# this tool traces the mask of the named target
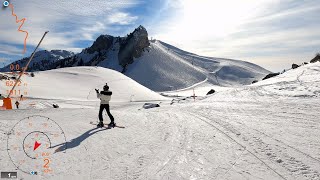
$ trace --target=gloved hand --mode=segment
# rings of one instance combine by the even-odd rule
[[[99,89],[95,89],[96,92],[99,93]]]

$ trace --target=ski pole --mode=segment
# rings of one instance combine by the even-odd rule
[[[11,92],[13,92],[13,91],[20,80],[23,74],[24,74],[28,67],[36,52],[38,48],[42,42],[44,38],[49,31],[46,31],[38,44],[31,56],[29,60],[24,68],[22,68],[22,71],[19,76],[14,85],[12,89],[9,93],[7,97],[8,98],[10,98]]]

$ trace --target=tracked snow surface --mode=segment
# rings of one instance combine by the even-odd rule
[[[176,90],[186,88],[198,83],[202,83],[206,82],[212,85],[227,86],[250,84],[255,80],[259,80],[261,79],[270,72],[259,66],[245,61],[208,57],[201,56],[184,51],[158,40],[150,41],[150,46],[144,51],[142,56],[135,59],[133,63],[128,66],[127,70],[124,74],[148,88],[158,92],[163,91]],[[122,69],[118,64],[118,60],[117,53],[119,48],[117,42],[112,45],[115,51],[109,51],[106,55],[107,59],[99,63],[99,66],[105,67],[120,71]],[[86,61],[92,57],[84,52],[77,55]]]
[[[28,82],[29,94],[30,98],[21,102],[21,110],[0,111],[0,171],[11,171],[16,169],[8,156],[6,141],[8,132],[19,120],[32,115],[40,115],[48,117],[54,120],[59,124],[66,134],[68,147],[65,153],[59,152],[52,155],[59,161],[59,165],[52,164],[53,174],[33,176],[18,171],[19,179],[158,179],[227,179],[238,180],[247,179],[254,180],[259,179],[272,180],[283,179],[316,180],[320,179],[320,75],[320,63],[306,65],[253,85],[238,87],[218,88],[214,94],[207,96],[203,95],[206,90],[214,87],[204,84],[195,87],[195,93],[199,95],[194,100],[191,96],[194,90],[187,89],[183,91],[171,92],[164,97],[147,89],[121,74],[107,69],[90,67],[72,68],[67,68],[36,73],[34,77],[25,77],[22,82]],[[88,122],[97,120],[99,101],[95,99],[94,88],[101,88],[107,81],[114,94],[111,103],[111,111],[115,118],[115,122],[126,128],[98,129]],[[142,109],[143,104],[150,101],[159,103],[161,107],[149,109]],[[4,86],[5,81],[1,81],[0,93],[5,94]],[[54,109],[50,106],[53,102],[60,105],[60,109]]]

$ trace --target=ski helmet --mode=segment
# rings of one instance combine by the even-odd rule
[[[106,84],[103,88],[104,92],[105,91],[109,90],[109,86]]]

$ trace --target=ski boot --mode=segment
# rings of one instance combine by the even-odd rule
[[[101,120],[97,125],[97,127],[101,127],[100,128],[104,127],[104,124]]]
[[[112,122],[108,124],[108,127],[113,128],[117,125],[113,122]]]

